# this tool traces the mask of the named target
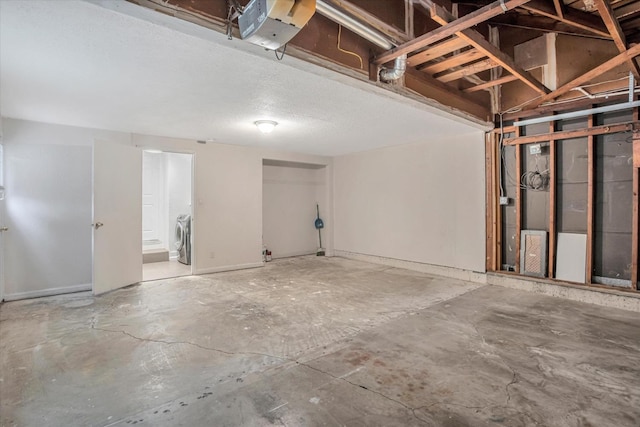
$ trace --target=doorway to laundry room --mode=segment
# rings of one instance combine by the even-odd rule
[[[145,150],[143,154],[142,177],[142,225],[143,281],[148,281],[183,276],[192,274],[192,261],[194,257],[192,241],[192,208],[193,186],[192,182],[193,154]]]

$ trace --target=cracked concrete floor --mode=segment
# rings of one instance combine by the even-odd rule
[[[119,426],[142,425],[165,426],[334,426],[638,426],[640,422],[640,314],[574,302],[491,286],[486,286],[338,258],[304,257],[270,262],[266,268],[150,282],[96,297],[78,294],[7,303],[0,307],[0,426]]]

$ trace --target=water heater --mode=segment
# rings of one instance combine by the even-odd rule
[[[316,11],[316,0],[251,0],[238,19],[241,38],[257,45],[273,50],[277,49],[291,40],[310,19]]]

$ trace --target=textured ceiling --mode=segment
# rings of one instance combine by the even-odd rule
[[[22,119],[164,136],[213,140],[224,143],[267,147],[320,155],[336,155],[397,144],[412,143],[476,131],[480,126],[401,97],[339,75],[290,57],[278,62],[273,55],[239,40],[228,41],[224,35],[173,19],[128,3],[67,1],[0,1],[0,109],[2,116]],[[272,119],[281,123],[271,135],[260,135],[252,123],[257,119]],[[177,31],[175,26],[184,26],[188,31]]]

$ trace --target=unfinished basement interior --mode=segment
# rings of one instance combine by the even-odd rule
[[[590,426],[640,426],[640,241],[640,0],[0,0],[0,426]]]

